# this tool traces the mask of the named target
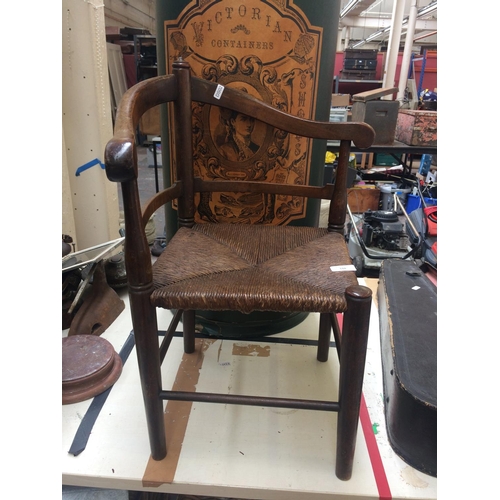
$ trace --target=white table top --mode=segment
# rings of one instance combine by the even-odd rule
[[[399,458],[389,444],[385,427],[377,302],[374,292],[362,405],[353,473],[351,481],[340,481],[335,475],[336,413],[202,403],[166,402],[169,421],[167,425],[168,456],[160,462],[151,461],[135,349],[131,352],[94,425],[85,450],[77,456],[68,453],[79,425],[92,400],[62,406],[62,483],[67,485],[253,499],[380,499],[437,499],[437,479],[417,471]],[[269,343],[264,336],[260,341],[197,340],[197,355],[183,355],[182,338],[175,337],[162,366],[164,388],[186,384],[201,392],[225,392],[328,400],[336,398],[336,384],[338,365],[336,350],[332,349],[328,363],[317,363],[315,346]],[[120,292],[127,307],[102,336],[119,352],[132,330],[126,292]],[[319,316],[311,313],[304,322],[278,337],[316,339]],[[166,329],[172,314],[167,311],[159,311],[160,329]],[[366,284],[376,290],[377,280],[366,280]]]

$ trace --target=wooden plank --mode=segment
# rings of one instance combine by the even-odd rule
[[[368,169],[371,169],[373,167],[374,153],[369,153],[368,160]]]
[[[127,89],[126,79],[122,53],[120,44],[107,43],[108,67],[111,86],[112,104],[112,115],[114,120],[117,107],[123,95]]]
[[[360,168],[363,169],[364,169],[366,160],[366,153],[362,153],[361,159],[361,163]]]
[[[356,94],[352,96],[352,100],[355,101],[365,102],[371,100],[372,100],[388,95],[392,94],[398,91],[398,88],[378,88],[380,89],[375,89]]]

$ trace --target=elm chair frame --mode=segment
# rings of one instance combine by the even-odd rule
[[[163,404],[165,399],[331,411],[337,412],[337,440],[335,472],[338,478],[348,481],[352,474],[371,308],[371,290],[359,285],[354,271],[330,272],[330,266],[351,264],[344,236],[347,201],[347,172],[351,143],[362,148],[370,147],[374,139],[374,129],[365,123],[331,123],[302,119],[279,110],[243,92],[227,87],[216,97],[217,84],[192,76],[188,63],[180,59],[173,64],[173,73],[140,82],[125,93],[118,107],[113,137],[106,146],[105,163],[108,179],[121,184],[125,218],[125,256],[131,312],[152,457],[161,461],[167,454]],[[196,310],[277,311],[285,312],[304,311],[320,313],[317,360],[327,362],[333,332],[339,357],[339,378],[338,401],[323,401],[227,394],[168,391],[161,387],[161,365],[179,322],[182,317],[185,354],[195,351],[195,314]],[[287,133],[311,138],[341,140],[335,183],[322,186],[278,184],[261,181],[205,180],[195,176],[193,165],[193,149],[192,102],[229,109],[252,117]],[[287,195],[330,200],[328,228],[321,228],[263,224],[195,223],[197,193],[211,192]],[[150,108],[170,101],[174,105],[176,178],[172,185],[160,191],[142,208],[139,198],[136,135],[139,119]],[[145,233],[145,226],[153,212],[176,199],[178,229],[154,265]],[[159,343],[156,307],[171,309],[175,314],[163,341]],[[200,266],[200,253],[207,250],[206,265]],[[336,318],[343,313],[342,332]]]

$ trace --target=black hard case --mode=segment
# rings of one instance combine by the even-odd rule
[[[386,426],[390,443],[395,452],[406,462],[417,470],[436,477],[437,473],[437,288],[425,275],[414,262],[398,259],[390,259],[382,262],[378,292]]]

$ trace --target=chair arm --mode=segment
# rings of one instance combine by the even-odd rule
[[[138,177],[136,144],[135,137],[138,124],[141,117],[146,111],[162,103],[171,101],[177,98],[177,84],[175,75],[167,75],[149,79],[139,83],[125,92],[118,106],[116,117],[113,137],[106,146],[104,155],[107,178],[115,182],[126,182]]]
[[[367,148],[371,146],[375,138],[375,132],[372,126],[363,122],[323,122],[297,117],[280,110],[250,95],[229,87],[225,87],[222,93],[215,97],[218,84],[196,77],[191,77],[192,100],[227,108],[247,115],[271,125],[276,128],[298,135],[318,139],[351,140],[356,147]]]

